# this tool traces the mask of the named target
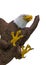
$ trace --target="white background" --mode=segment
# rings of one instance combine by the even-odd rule
[[[13,20],[18,16],[21,14],[32,14],[34,16],[39,14],[40,16],[40,20],[39,24],[37,28],[30,37],[29,39],[25,44],[25,45],[29,44],[31,44],[29,45],[35,49],[31,51],[25,55],[27,57],[25,59],[17,60],[19,59],[16,60],[15,58],[10,62],[6,65],[46,65],[46,0],[0,0],[0,17],[7,21],[8,22],[9,22]],[[26,25],[28,26],[31,24]],[[33,23],[33,20],[32,21]],[[31,22],[30,21],[30,23],[31,23]]]

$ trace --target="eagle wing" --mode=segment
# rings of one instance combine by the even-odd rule
[[[38,24],[40,19],[39,20],[39,15],[37,15],[37,17],[36,15],[32,25],[30,27],[26,27],[20,30],[22,30],[23,37],[24,36],[18,43],[19,45],[19,42],[21,47],[28,39],[33,32],[36,28]]]
[[[6,24],[6,21],[4,19],[0,18],[0,34],[2,34],[6,28],[8,24],[7,22]]]

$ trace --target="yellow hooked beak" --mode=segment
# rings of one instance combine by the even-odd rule
[[[25,20],[28,22],[32,20],[33,16],[31,15],[25,15],[24,17],[24,21]]]

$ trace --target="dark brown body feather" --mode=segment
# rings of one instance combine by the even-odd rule
[[[33,23],[30,27],[21,29],[22,28],[20,28],[15,24],[14,24],[12,20],[12,22],[8,24],[9,23],[3,22],[5,23],[4,26],[5,24],[4,29],[5,30],[1,31],[0,35],[1,33],[2,36],[2,40],[0,40],[0,65],[4,65],[8,63],[10,61],[15,57],[17,58],[21,58],[21,46],[23,46],[26,41],[36,28],[38,24],[39,20],[39,16],[36,16]],[[18,30],[21,30],[24,37],[21,39],[17,41],[16,46],[17,47],[13,47],[10,42],[10,41],[12,38],[10,34],[12,33],[10,32],[15,32],[15,35]],[[2,30],[1,28],[0,30]],[[6,28],[5,29],[5,27],[6,27]]]

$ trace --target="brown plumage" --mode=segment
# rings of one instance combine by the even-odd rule
[[[0,18],[0,34],[2,34],[6,28],[8,24],[7,23],[4,19]]]
[[[17,26],[17,25],[13,23],[13,21],[8,24],[8,23],[5,22],[3,23],[7,25],[4,26],[4,30],[0,32],[2,33],[0,33],[2,35],[1,38],[3,39],[0,39],[0,65],[5,65],[6,64],[10,61],[15,57],[19,59],[21,58],[21,48],[29,37],[33,32],[36,28],[38,24],[39,20],[39,15],[35,17],[33,24],[29,27],[21,28]],[[25,36],[16,42],[16,46],[15,47],[11,45],[10,40],[12,39],[11,34],[11,32],[15,32],[15,35],[18,30],[21,30],[22,31],[22,35]],[[3,19],[2,21],[4,21]],[[3,26],[3,25],[2,24],[2,26]],[[6,27],[6,28],[5,29],[5,27]],[[1,30],[3,29],[0,29]]]

